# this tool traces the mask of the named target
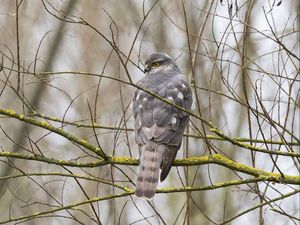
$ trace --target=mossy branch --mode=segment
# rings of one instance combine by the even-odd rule
[[[134,193],[134,190],[129,188],[124,188],[125,192],[119,194],[109,195],[102,197],[98,197],[72,204],[64,206],[57,207],[53,209],[35,213],[30,215],[26,215],[5,220],[0,221],[0,224],[30,219],[57,212],[63,210],[72,209],[76,210],[78,206],[106,200],[114,199],[131,195]],[[156,193],[167,193],[199,191],[212,190],[225,187],[239,185],[244,184],[261,181],[266,181],[264,177],[259,177],[255,178],[242,180],[235,180],[224,183],[220,183],[199,187],[193,187],[171,188],[165,188],[157,189]],[[287,194],[271,200],[266,202],[259,205],[264,205],[270,202],[274,202],[291,196],[298,193],[300,190],[296,190]],[[253,210],[251,208],[249,211]],[[234,218],[238,217],[239,216],[234,217]]]
[[[85,140],[75,136],[75,135],[69,133],[60,128],[55,127],[50,124],[46,121],[40,121],[17,113],[13,110],[9,109],[0,109],[0,114],[11,117],[30,124],[40,127],[55,133],[64,137],[73,142],[82,146],[98,155],[105,160],[107,157],[101,147],[96,147],[91,144]],[[211,131],[217,134],[220,137],[213,137],[210,135],[207,136],[207,139],[212,139],[219,140],[228,141],[235,145],[251,150],[271,154],[284,156],[295,157],[300,157],[300,154],[295,152],[287,152],[275,150],[273,151],[256,147],[242,142],[249,141],[249,139],[243,139],[245,138],[237,139],[231,138],[227,136],[220,131],[216,128],[211,128]],[[111,127],[105,126],[100,126],[96,124],[88,125],[79,124],[75,126],[80,127],[100,128],[105,129],[116,129]],[[40,117],[45,119],[50,120],[57,122],[62,122],[66,124],[73,124],[66,121],[60,121],[59,119],[46,116],[35,113],[32,115],[36,115]],[[199,136],[195,135],[190,135],[188,136],[199,138]],[[292,145],[300,145],[300,143],[294,143],[293,141]],[[277,141],[276,144],[284,144],[279,141]]]
[[[17,114],[14,110],[8,109],[0,109],[0,114],[13,118],[17,119],[24,122],[37,126],[55,133],[66,138],[67,139],[79,145],[84,147],[89,150],[93,152],[102,158],[105,159],[107,158],[105,154],[100,147],[96,147],[91,144],[85,140],[77,137],[74,135],[67,132],[60,128],[55,127],[50,124],[46,121],[40,121],[27,117],[22,114]]]
[[[173,166],[190,166],[210,164],[217,164],[225,167],[229,169],[251,175],[256,177],[263,176],[267,179],[277,183],[294,184],[300,184],[300,176],[281,175],[281,174],[269,172],[259,169],[248,166],[234,161],[230,159],[218,154],[213,154],[215,155],[205,156],[193,157],[182,159],[175,160]],[[0,158],[3,157],[16,158],[44,162],[51,164],[61,165],[75,167],[97,167],[106,165],[110,164],[119,165],[126,165],[137,166],[139,162],[138,159],[127,157],[115,157],[107,156],[106,160],[102,159],[96,160],[92,162],[88,162],[84,163],[62,160],[44,157],[45,156],[35,155],[23,154],[7,152],[0,152]]]
[[[94,128],[108,130],[112,130],[123,131],[132,132],[135,130],[132,128],[128,128],[113,126],[103,125],[96,123],[91,124],[91,123],[78,122],[74,122],[65,120],[62,120],[58,118],[40,114],[35,112],[29,116],[33,116],[56,122],[57,122],[68,125],[77,127],[78,128]],[[239,142],[249,142],[265,144],[279,145],[283,145],[286,143],[280,140],[270,140],[254,139],[242,137],[237,137],[239,138],[230,138],[233,140]],[[211,135],[202,136],[198,134],[185,133],[184,136],[189,137],[200,139],[204,139],[222,141],[227,141],[229,140],[219,136]],[[287,142],[286,144],[290,145],[291,146],[300,146],[300,142]],[[259,150],[261,149],[256,147],[257,151],[261,151]],[[276,152],[272,152],[272,154],[277,154],[277,150]],[[300,153],[299,156],[300,158]]]

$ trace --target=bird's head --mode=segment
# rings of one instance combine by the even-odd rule
[[[178,68],[177,66],[171,57],[164,53],[154,53],[150,55],[145,62],[145,64],[144,73],[149,75],[154,74],[160,72],[178,72]]]

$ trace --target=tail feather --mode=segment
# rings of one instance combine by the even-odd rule
[[[161,166],[163,153],[165,150],[165,145],[155,143],[151,141],[141,148],[140,162],[138,174],[136,186],[135,195],[140,198],[144,198],[151,199],[154,195],[155,194],[158,183],[160,167]]]

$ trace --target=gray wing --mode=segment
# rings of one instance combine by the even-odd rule
[[[160,144],[166,144],[166,149],[161,157],[163,157],[161,165],[162,172],[161,173],[161,182],[165,179],[168,174],[172,164],[181,145],[183,133],[189,117],[188,114],[148,94],[141,90],[136,90],[133,101],[133,107],[135,122],[135,139],[139,146],[147,144],[150,140]],[[146,89],[164,98],[169,100],[174,103],[189,110],[191,109],[192,101],[192,94],[184,75],[178,74],[178,75],[162,78],[157,77],[157,78],[148,76],[141,80],[138,84],[141,88]]]

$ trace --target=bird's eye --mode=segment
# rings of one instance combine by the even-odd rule
[[[152,67],[156,67],[160,66],[160,63],[158,62],[154,62],[152,65]]]

